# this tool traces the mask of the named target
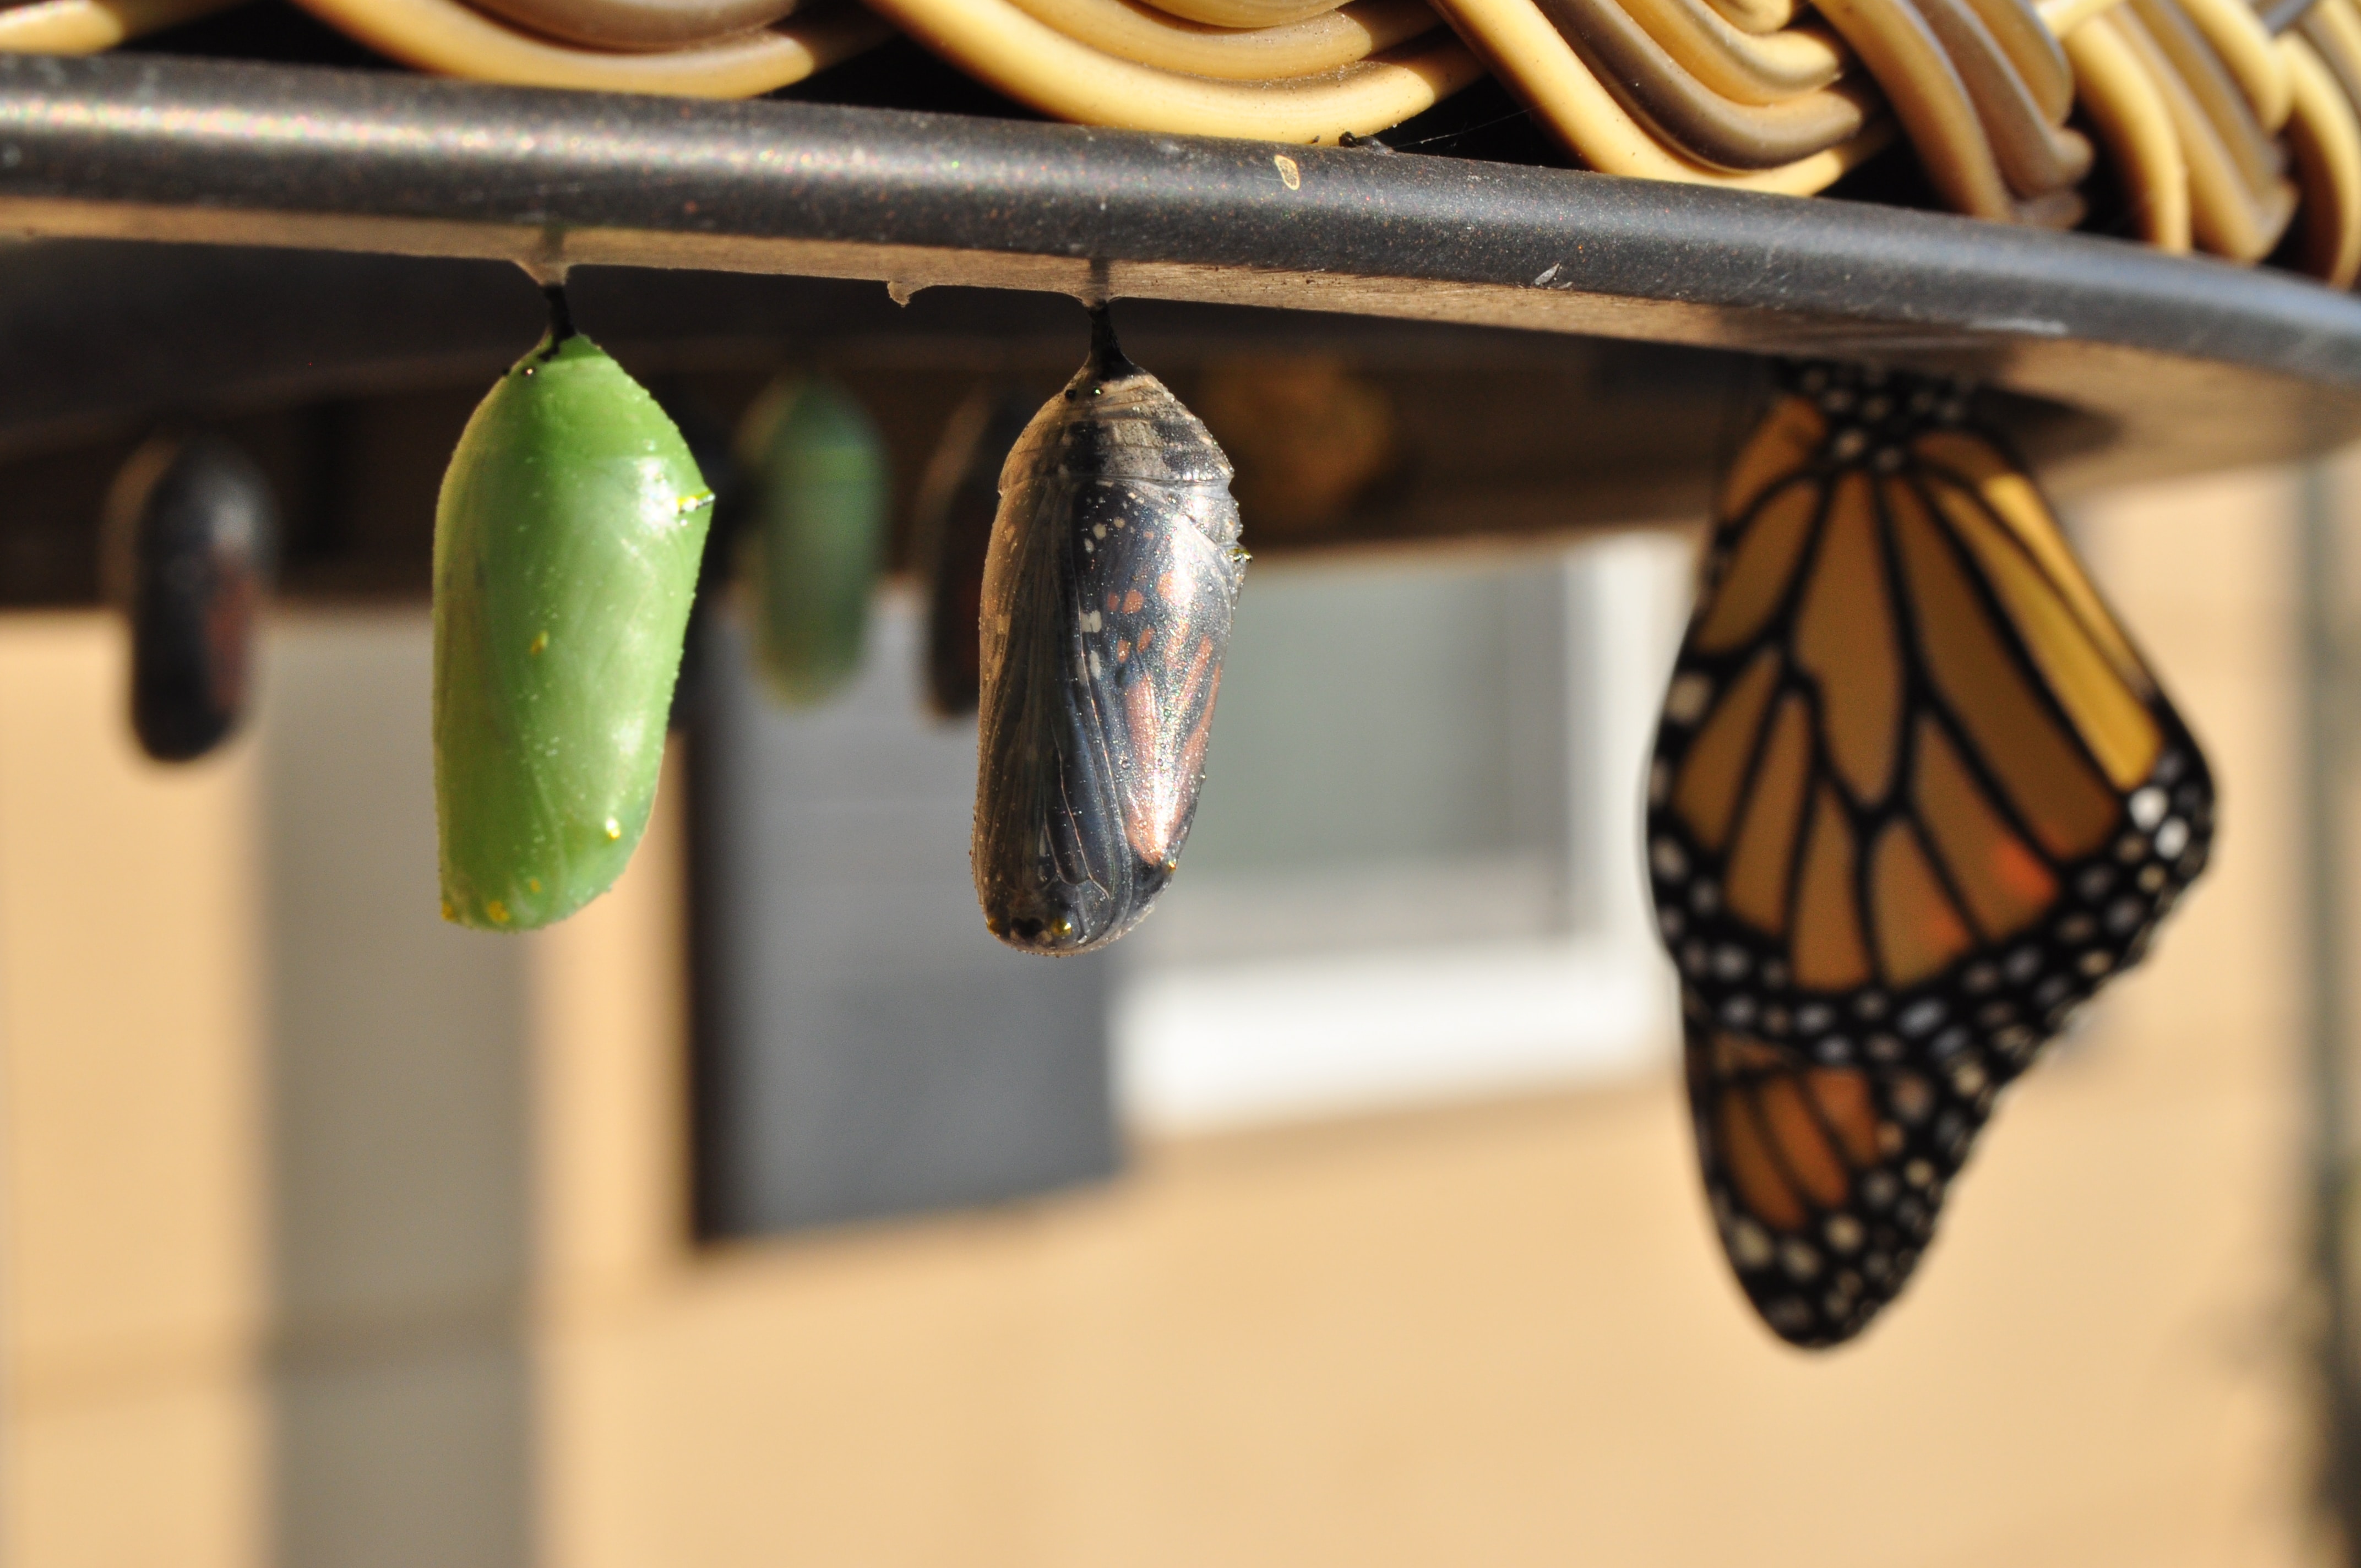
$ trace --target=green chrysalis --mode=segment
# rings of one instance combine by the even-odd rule
[[[888,456],[874,423],[850,394],[828,379],[791,374],[774,383],[750,410],[740,431],[739,461],[752,477],[746,549],[747,577],[755,598],[759,662],[777,699],[792,707],[815,705],[832,696],[859,672],[870,604],[885,553],[890,490]]]
[[[675,679],[713,499],[677,430],[650,395],[589,340],[574,333],[561,292],[552,288],[550,333],[496,385],[471,416],[445,474],[437,510],[434,566],[435,765],[445,917],[495,931],[534,928],[563,918],[608,889],[631,857],[653,806]]]

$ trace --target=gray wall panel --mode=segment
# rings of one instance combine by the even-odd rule
[[[748,665],[743,636],[726,617],[714,618],[696,749],[702,1223],[714,1234],[747,1234],[1011,1198],[1108,1174],[1118,1162],[1107,1051],[1108,959],[1045,959],[1006,950],[984,931],[970,882],[968,854],[976,744],[972,721],[939,725],[919,709],[917,623],[904,599],[881,600],[863,674],[851,691],[820,709],[789,714],[771,706]]]
[[[462,931],[440,919],[431,759],[429,620],[423,611],[281,620],[269,641],[261,742],[269,905],[271,1257],[280,1327],[271,1378],[278,1560],[291,1568],[520,1568],[532,1558],[532,1373],[523,1334],[533,1254],[525,939]]]

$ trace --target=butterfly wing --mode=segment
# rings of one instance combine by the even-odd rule
[[[991,929],[1005,940],[1045,950],[1077,949],[1114,924],[1128,896],[1114,784],[1086,689],[1073,678],[1082,656],[1071,555],[1071,518],[1087,486],[1053,468],[1027,477],[1005,491],[983,578],[978,791],[972,854],[976,886]]]
[[[2158,920],[2206,861],[2213,794],[2202,754],[2084,573],[2037,489],[1995,441],[1967,423],[1958,395],[1932,381],[1814,369],[1773,406],[1727,480],[1703,592],[1668,692],[1650,777],[1648,854],[1660,931],[1681,972],[1688,1077],[1703,1172],[1726,1251],[1750,1297],[1776,1332],[1799,1344],[1832,1344],[1854,1334],[1903,1287],[1932,1232],[1942,1198],[2000,1091],[2103,981],[2142,956]]]

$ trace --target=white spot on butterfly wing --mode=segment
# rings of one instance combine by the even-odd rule
[[[1682,725],[1692,723],[1702,715],[1712,694],[1712,681],[1700,673],[1687,672],[1676,678],[1668,689],[1664,712],[1668,719]]]

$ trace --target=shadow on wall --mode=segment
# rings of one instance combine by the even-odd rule
[[[280,1318],[273,1398],[278,1550],[284,1563],[337,1568],[509,1568],[532,1559],[533,1434],[529,1320],[533,1231],[528,941],[468,933],[439,918],[430,730],[431,652],[423,612],[283,620],[269,641],[260,755],[269,944],[270,1269]]]

